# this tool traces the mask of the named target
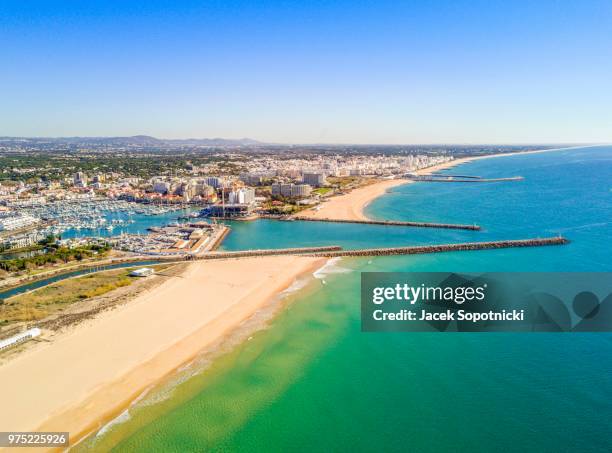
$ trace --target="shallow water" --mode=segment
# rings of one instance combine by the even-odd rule
[[[481,224],[483,232],[409,229],[352,225],[264,221],[236,224],[224,247],[230,249],[335,244],[351,247],[533,237],[563,234],[573,242],[567,246],[446,253],[442,254],[338,260],[323,270],[303,288],[287,297],[285,307],[269,326],[211,363],[192,365],[185,379],[155,391],[129,410],[124,422],[109,427],[104,435],[86,440],[81,449],[136,451],[385,451],[488,451],[494,448],[507,451],[609,451],[612,382],[612,334],[578,334],[360,333],[359,271],[612,271],[609,242],[612,233],[612,147],[599,147],[482,160],[461,165],[461,173],[493,177],[523,175],[525,181],[483,184],[420,183],[398,187],[368,206],[369,214],[376,218]],[[164,399],[155,400],[155,394],[170,391]]]

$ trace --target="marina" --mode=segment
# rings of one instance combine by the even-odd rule
[[[117,250],[145,255],[166,256],[179,256],[203,253],[210,250],[214,245],[216,238],[220,236],[227,227],[219,223],[202,222],[187,222],[183,223],[173,222],[164,226],[152,226],[148,228],[149,234],[142,235],[128,234],[123,233],[108,239],[109,243]]]
[[[121,200],[101,199],[72,200],[65,200],[28,207],[20,207],[20,212],[43,220],[48,226],[41,231],[44,234],[51,234],[65,238],[69,238],[89,236],[106,237],[120,233],[131,233],[144,232],[148,226],[162,224],[170,219],[177,220],[182,215],[190,214],[191,210],[180,205],[163,205],[143,204]]]

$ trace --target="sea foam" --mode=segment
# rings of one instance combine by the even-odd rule
[[[318,279],[323,279],[329,275],[334,274],[340,274],[352,272],[354,271],[350,269],[342,267],[338,265],[342,258],[340,257],[336,257],[334,258],[330,258],[323,266],[313,273],[313,276]]]

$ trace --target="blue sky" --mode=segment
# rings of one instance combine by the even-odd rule
[[[360,1],[257,2],[235,1],[71,1],[1,0],[0,5],[0,135],[45,136],[147,134],[165,138],[207,137],[250,138],[283,143],[462,143],[612,142],[612,2],[608,1]]]

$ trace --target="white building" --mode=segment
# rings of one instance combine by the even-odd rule
[[[170,183],[165,181],[155,181],[153,184],[153,191],[157,193],[164,194],[168,193],[170,189]]]
[[[223,187],[227,187],[228,183],[223,178],[211,176],[202,179],[202,182],[216,189]]]
[[[15,215],[11,216],[4,216],[0,217],[0,231],[8,231],[21,229],[35,224],[39,222],[38,218],[28,215]]]
[[[42,240],[46,237],[42,232],[38,231],[31,231],[27,233],[17,234],[13,234],[9,236],[2,241],[0,241],[0,245],[1,245],[6,249],[21,248],[30,246],[35,244]]]
[[[0,340],[0,351],[15,346],[31,339],[37,337],[41,335],[41,330],[38,328],[33,328],[3,340]]]
[[[245,183],[247,185],[257,186],[262,184],[264,178],[262,174],[256,173],[251,174],[249,173],[244,173],[240,174],[239,179]]]
[[[318,187],[322,186],[326,184],[326,177],[324,173],[318,172],[304,172],[303,175],[303,183],[311,186]]]
[[[312,192],[312,188],[310,185],[306,184],[297,184],[292,186],[291,192],[291,196],[300,198],[304,197],[308,197],[311,193]]]
[[[231,204],[250,204],[254,203],[255,199],[255,193],[254,189],[250,188],[243,188],[238,190],[230,192],[228,202]]]
[[[87,179],[86,175],[82,172],[78,172],[76,173],[75,173],[73,178],[73,182],[76,187],[87,187]]]
[[[291,195],[291,189],[293,185],[294,184],[286,183],[273,183],[271,186],[271,194],[274,196],[279,196],[290,197]]]
[[[154,274],[154,269],[144,267],[146,268],[141,268],[134,270],[129,274],[130,276],[139,277],[145,277],[150,276]]]
[[[271,187],[271,192],[273,196],[296,197],[306,197],[310,195],[312,190],[311,186],[307,184],[292,184],[274,183]]]

